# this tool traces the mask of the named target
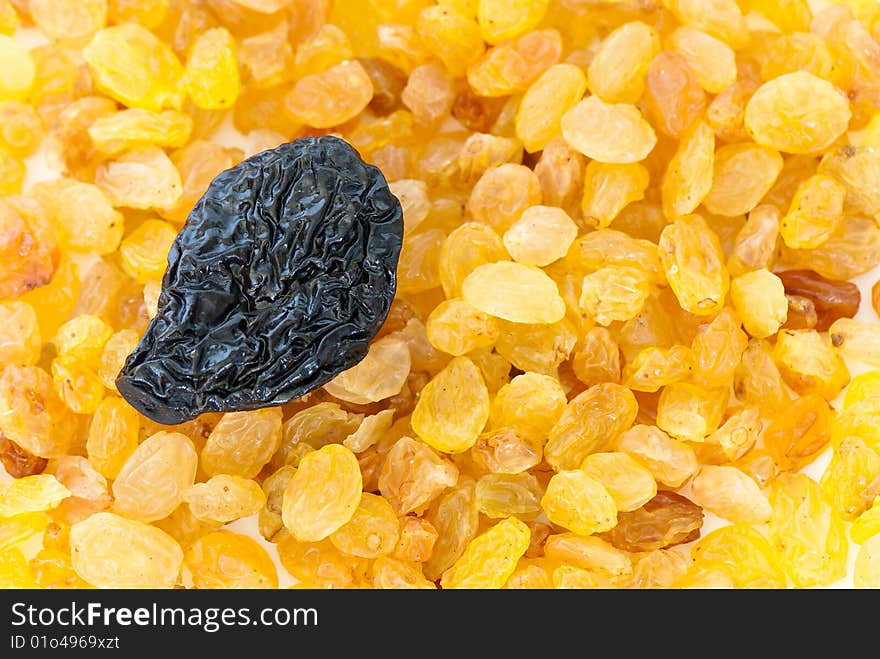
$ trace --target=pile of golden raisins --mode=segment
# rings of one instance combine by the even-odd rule
[[[290,583],[312,588],[816,587],[851,578],[856,587],[880,587],[880,369],[880,327],[850,280],[880,265],[880,3],[867,0],[0,0],[0,460],[0,585],[10,587],[270,587]],[[161,426],[140,415],[115,392],[114,378],[155,312],[167,251],[188,212],[216,174],[252,154],[299,136],[341,135],[383,171],[404,208],[405,233],[395,305],[364,361],[313,393],[279,408],[204,416],[176,427]],[[24,162],[35,154],[59,174],[52,180],[32,181]]]

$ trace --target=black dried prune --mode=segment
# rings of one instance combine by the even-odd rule
[[[254,156],[217,176],[192,211],[170,250],[156,315],[116,380],[118,390],[135,408],[158,423],[177,424],[208,411],[246,410],[282,404],[315,389],[361,360],[387,315],[396,289],[396,271],[403,231],[401,207],[379,170],[364,163],[355,150],[342,140],[330,136],[300,139]]]

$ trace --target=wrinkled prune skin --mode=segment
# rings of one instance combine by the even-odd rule
[[[189,215],[170,251],[156,315],[116,380],[118,390],[134,408],[160,424],[178,424],[207,411],[239,411],[283,404],[318,387],[361,360],[386,317],[396,290],[396,268],[403,237],[402,211],[379,169],[365,164],[354,149],[337,137],[302,138],[256,155],[217,176]]]

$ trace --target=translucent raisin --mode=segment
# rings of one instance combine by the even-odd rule
[[[815,327],[818,331],[826,331],[837,318],[852,318],[858,310],[861,301],[861,297],[858,287],[851,282],[828,279],[810,270],[788,270],[777,273],[785,288],[786,294],[804,297],[812,301],[817,315],[817,323]]]
[[[685,497],[673,492],[662,491],[641,507],[630,512],[622,512],[618,514],[618,524],[605,536],[615,547],[633,552],[653,551],[693,541],[699,538],[703,522],[703,512],[700,507]]]

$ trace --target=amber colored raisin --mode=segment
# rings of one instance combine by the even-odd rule
[[[645,100],[649,113],[658,129],[667,135],[678,138],[704,113],[707,102],[706,95],[682,54],[666,51],[658,54],[653,60],[648,70],[645,96]]]
[[[784,285],[786,294],[804,297],[813,302],[817,316],[816,331],[826,331],[837,318],[852,318],[858,310],[861,301],[861,297],[858,286],[851,282],[828,279],[810,270],[789,270],[776,273]]]
[[[703,512],[700,507],[685,497],[673,492],[661,491],[639,509],[629,512],[618,513],[618,525],[604,536],[616,547],[630,551],[651,551],[693,541],[700,537],[700,532],[703,522]]]
[[[833,412],[826,401],[816,394],[808,394],[794,400],[776,416],[772,418],[764,433],[764,444],[781,468],[787,470],[798,469],[810,463],[827,445],[830,440],[831,426]]]
[[[389,61],[376,57],[372,58],[363,58],[359,60],[364,69],[372,82],[374,91],[372,99],[369,104],[369,108],[381,116],[389,114],[398,108],[400,104],[400,98],[406,83],[406,74]]]
[[[29,453],[13,442],[7,439],[0,434],[0,462],[8,474],[14,478],[21,478],[42,473],[48,463],[47,459]]]

